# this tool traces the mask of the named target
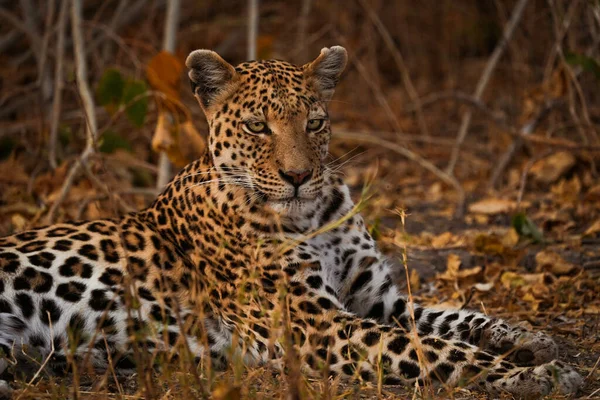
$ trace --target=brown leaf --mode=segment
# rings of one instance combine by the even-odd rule
[[[566,174],[576,163],[576,158],[570,152],[562,151],[551,155],[536,162],[530,169],[530,174],[539,182],[548,184],[556,181]]]
[[[516,208],[516,202],[511,200],[494,198],[487,198],[471,204],[469,207],[469,212],[474,213],[484,214],[491,215],[510,212]]]
[[[171,162],[177,166],[183,166],[202,155],[206,147],[205,140],[195,128],[192,122],[188,120],[180,124],[174,123],[171,114],[163,110],[159,115],[154,135],[152,141],[152,147],[157,152],[166,152]]]
[[[474,282],[479,281],[482,269],[479,265],[473,268],[465,269],[460,270],[461,262],[461,258],[456,254],[452,253],[448,255],[447,262],[447,268],[445,272],[441,274],[438,274],[438,279],[449,281],[465,281]]]
[[[564,260],[564,258],[557,253],[552,251],[542,251],[537,253],[535,258],[537,266],[536,271],[541,272],[549,272],[557,276],[570,274],[578,270],[577,266]]]
[[[153,88],[164,93],[169,98],[179,100],[179,86],[183,69],[183,63],[171,53],[166,51],[161,51],[150,60],[147,66],[146,71],[147,77],[150,84]]]

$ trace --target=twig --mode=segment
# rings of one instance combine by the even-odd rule
[[[62,92],[64,86],[63,71],[63,66],[65,46],[65,34],[67,18],[68,1],[64,0],[61,5],[58,22],[57,52],[56,57],[54,81],[54,90],[50,128],[49,149],[49,162],[52,168],[57,168],[57,163],[56,149],[59,121],[61,112]]]
[[[553,0],[548,0],[548,1],[554,22],[554,29],[556,38],[556,51],[559,56],[562,66],[567,73],[578,97],[581,107],[581,111],[586,124],[592,125],[589,112],[583,91],[577,79],[578,73],[574,72],[573,69],[566,60],[562,47],[562,42],[560,29],[558,27],[559,23]],[[575,109],[575,97],[570,87],[569,88],[569,97],[570,101],[569,108],[570,113],[574,121],[578,124],[580,124],[579,117]],[[588,139],[585,131],[580,128],[579,132],[586,144]],[[563,23],[565,35],[568,28],[568,20],[566,19],[572,16],[568,15]],[[579,2],[574,0],[570,8],[575,9]],[[592,128],[596,141],[599,140],[597,132]]]
[[[366,0],[359,0],[359,2],[368,15],[374,25],[381,36],[392,56],[401,75],[403,83],[408,95],[414,106],[417,116],[418,123],[422,134],[429,137],[429,134],[423,113],[419,97],[413,84],[407,67],[404,58],[395,44],[389,32],[377,14],[367,2]]]
[[[163,41],[163,50],[167,51],[175,54],[177,31],[179,23],[180,9],[180,0],[172,0],[168,2]],[[157,184],[156,182],[157,189],[162,190],[167,184],[171,176],[171,164],[166,152],[160,152],[159,158],[158,169]]]
[[[257,51],[258,23],[259,14],[258,11],[258,0],[248,0],[248,8],[247,45],[247,60],[253,60],[257,58]]]
[[[456,178],[439,169],[432,163],[413,152],[393,142],[372,135],[351,133],[344,133],[337,136],[350,140],[360,141],[385,147],[416,163],[423,168],[435,175],[442,181],[453,187],[457,194],[457,217],[461,216],[464,211],[465,194],[462,187]]]
[[[498,113],[487,107],[487,105],[482,101],[469,94],[459,91],[443,91],[430,94],[419,99],[421,107],[426,107],[440,101],[449,100],[454,100],[472,107],[481,112],[495,123],[502,126],[506,126],[506,119]],[[416,110],[416,105],[412,105],[406,108],[406,112],[411,112]]]
[[[76,65],[76,80],[85,113],[86,127],[86,146],[76,163],[72,166],[62,187],[59,196],[50,209],[47,218],[48,223],[53,223],[58,209],[66,197],[73,183],[81,168],[94,151],[96,142],[97,126],[94,101],[87,80],[87,65],[85,56],[82,27],[82,10],[81,0],[71,0],[71,10],[72,32]]]
[[[16,28],[26,34],[30,42],[35,54],[35,49],[41,48],[41,39],[38,34],[17,17],[4,8],[0,7],[0,17],[6,20]]]
[[[478,100],[480,99],[498,62],[511,38],[529,0],[519,0],[514,9],[510,19],[504,30],[502,38],[497,45],[489,59],[483,72],[479,80],[473,97]],[[469,109],[463,116],[457,137],[446,172],[448,175],[453,175],[461,147],[466,137],[472,117],[472,113]]]
[[[12,30],[0,37],[0,53],[3,53],[12,46],[17,39],[20,38],[19,32],[16,30]]]
[[[373,93],[378,103],[382,107],[386,114],[395,131],[402,134],[403,132],[398,119],[389,104],[381,89],[371,78],[364,64],[357,58],[351,58],[350,61],[356,68],[362,77],[368,85]],[[348,47],[348,44],[346,40],[339,32],[335,32],[335,35],[338,41]]]
[[[386,139],[393,141],[414,142],[432,144],[440,146],[451,147],[454,142],[454,140],[445,137],[435,136],[430,136],[426,137],[421,135],[409,134],[403,134],[387,131],[377,131],[369,130],[368,132],[344,130],[336,129],[333,134],[334,138],[338,137],[343,139],[346,134],[367,135],[371,135]],[[473,151],[482,151],[487,150],[485,146],[474,143],[470,143],[465,146]]]

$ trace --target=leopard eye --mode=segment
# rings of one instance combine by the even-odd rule
[[[266,134],[270,132],[265,122],[247,122],[244,124],[244,128],[248,133],[255,134]]]
[[[316,132],[319,131],[323,128],[325,120],[321,119],[312,119],[308,121],[307,126],[307,130],[312,132]]]

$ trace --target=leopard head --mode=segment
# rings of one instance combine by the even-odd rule
[[[347,52],[342,46],[321,49],[320,55],[310,63],[300,66],[277,60],[267,60],[246,62],[234,67],[214,52],[209,50],[196,50],[189,55],[186,61],[193,91],[209,123],[209,150],[214,166],[220,173],[223,183],[239,185],[256,194],[256,198],[282,210],[298,205],[316,201],[326,184],[327,169],[324,161],[327,155],[331,133],[327,110],[327,102],[331,99],[336,85],[347,61]]]

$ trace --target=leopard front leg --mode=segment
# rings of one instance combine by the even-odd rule
[[[463,342],[431,335],[416,336],[399,327],[378,324],[374,320],[357,316],[346,311],[329,292],[297,281],[291,285],[289,308],[294,335],[293,341],[305,370],[311,375],[320,376],[324,374],[371,381],[379,381],[385,384],[413,384],[417,380],[421,386],[427,382],[450,387],[475,384],[494,394],[504,392],[526,398],[546,396],[555,390],[565,395],[575,393],[582,384],[582,377],[570,367],[557,361],[539,366],[520,367],[498,356],[480,350],[475,346]]]
[[[411,307],[417,332],[421,335],[436,335],[446,339],[464,341],[496,354],[503,354],[508,359],[521,365],[538,365],[549,362],[557,357],[558,353],[556,343],[546,333],[529,331],[519,326],[512,326],[503,320],[490,317],[481,313],[468,310],[439,310],[422,307],[416,304],[409,304],[406,297],[400,294],[396,285],[392,284],[388,264],[384,261],[378,261],[371,264],[358,263],[355,271],[348,276],[350,283],[345,285],[359,289],[349,291],[345,300],[347,307],[359,315],[376,318],[380,322],[399,325],[410,331],[412,325]],[[367,281],[365,276],[370,277]]]

